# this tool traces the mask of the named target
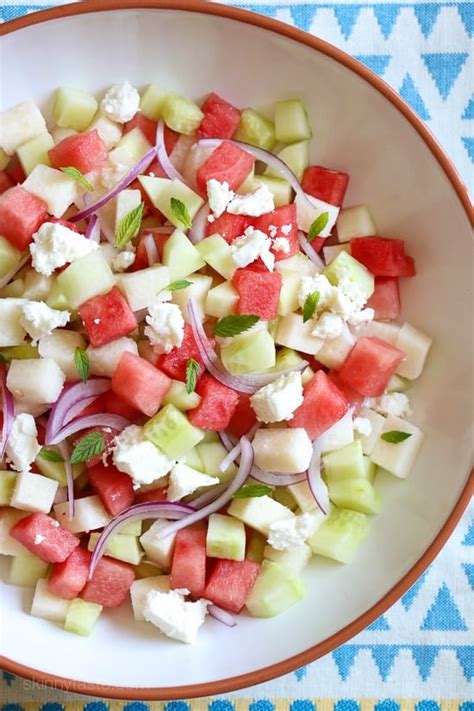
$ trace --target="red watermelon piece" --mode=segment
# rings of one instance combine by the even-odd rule
[[[124,602],[135,577],[133,567],[127,563],[105,556],[98,563],[93,575],[92,579],[88,581],[82,591],[81,596],[84,600],[101,605],[105,607],[118,607]]]
[[[3,193],[0,199],[0,234],[6,238],[12,245],[21,251],[25,250],[32,240],[33,235],[45,220],[47,213],[47,205],[39,198],[18,185]]]
[[[236,145],[228,141],[224,141],[213,152],[196,173],[196,183],[199,190],[205,195],[207,188],[207,181],[213,178],[221,182],[227,182],[232,190],[237,189],[244,181],[252,169],[254,162],[254,158],[247,152]]]
[[[258,562],[249,560],[237,561],[221,559],[216,560],[203,596],[220,607],[234,613],[240,613],[256,581],[260,567]]]
[[[292,419],[288,423],[290,427],[303,427],[312,440],[316,438],[339,420],[344,415],[348,408],[348,403],[343,394],[328,377],[323,370],[319,370],[304,387],[304,400],[302,404],[295,412]]]
[[[206,569],[206,525],[202,522],[181,530],[177,533],[170,576],[170,589],[188,589],[193,596],[202,597],[205,589]]]
[[[45,222],[49,222],[59,224],[71,230],[76,233],[80,233],[80,232],[76,224],[68,221],[61,218],[57,218],[50,216],[49,215],[45,221]]]
[[[18,541],[32,553],[45,562],[56,563],[65,561],[72,552],[80,543],[79,538],[63,527],[54,518],[43,513],[32,513],[16,523],[10,531],[10,535]]]
[[[376,276],[398,277],[401,276],[414,276],[416,272],[413,258],[405,256],[404,240],[379,237],[359,237],[351,240],[351,253],[354,258],[363,264]]]
[[[1,171],[0,172],[0,194],[4,192],[15,185],[14,181],[5,170]]]
[[[88,469],[88,480],[96,494],[98,494],[105,507],[113,517],[130,506],[134,500],[133,480],[126,474],[120,471],[110,464],[106,466],[101,462]]]
[[[320,166],[310,166],[305,170],[302,181],[302,187],[304,192],[316,198],[324,201],[332,205],[338,206],[342,205],[349,180],[349,175],[343,172],[336,171]]]
[[[106,411],[110,413],[120,415],[132,421],[142,418],[142,414],[135,408],[131,406],[115,393],[111,389],[102,395],[104,406],[101,411]]]
[[[149,143],[154,146],[156,142],[157,122],[149,118],[141,113],[137,113],[132,119],[124,124],[124,134],[127,133],[135,128],[139,128],[142,133]]]
[[[246,229],[253,224],[255,218],[243,215],[234,215],[224,212],[221,216],[217,218],[211,223],[208,222],[206,229],[206,237],[217,233],[230,244],[237,238],[243,235]]]
[[[186,365],[191,358],[197,361],[201,367],[201,373],[204,369],[204,364],[202,360],[190,325],[186,324],[184,328],[184,336],[181,346],[173,348],[169,354],[164,354],[158,359],[157,367],[173,379],[184,381],[186,380]],[[208,339],[212,346],[214,346],[214,339]]]
[[[136,503],[154,502],[158,502],[167,501],[167,488],[160,487],[155,489],[151,489],[147,491],[143,491],[137,490],[135,498]]]
[[[256,415],[250,403],[250,394],[243,393],[239,393],[239,398],[235,409],[227,427],[227,431],[231,434],[239,438],[248,432],[253,427],[256,422]]]
[[[6,171],[15,184],[23,183],[27,176],[17,155],[16,154],[12,156],[6,168]]]
[[[340,379],[338,372],[332,370],[327,373],[329,378],[340,391],[344,396],[349,404],[355,406],[355,413],[356,415],[362,405],[365,398],[358,392],[352,388]]]
[[[397,319],[400,315],[401,308],[399,284],[397,277],[376,277],[374,281],[374,292],[367,302],[366,306],[374,309],[376,320],[388,320]]]
[[[273,253],[276,261],[287,259],[295,255],[299,250],[296,207],[295,203],[281,206],[271,212],[255,219],[254,227],[270,236],[272,238],[276,238],[285,237],[289,242],[290,252],[277,251],[272,248]],[[290,225],[291,229],[288,233],[287,228],[283,232],[281,228],[286,228]],[[277,230],[271,228],[275,228],[276,226]]]
[[[226,429],[233,414],[238,404],[239,396],[236,392],[221,383],[209,374],[204,373],[196,387],[196,391],[201,397],[201,402],[197,407],[190,410],[187,413],[188,418],[194,426],[216,431],[222,431]]]
[[[133,266],[133,271],[138,271],[149,267],[150,266],[145,245],[145,237],[151,236],[157,248],[159,257],[161,260],[163,251],[163,246],[168,239],[171,233],[166,234],[158,233],[151,229],[144,232],[140,239],[138,247],[137,246],[136,257]]]
[[[235,132],[240,121],[241,112],[231,104],[216,94],[212,92],[206,99],[201,108],[204,114],[204,117],[197,131],[197,135],[201,138],[231,138]]]
[[[272,320],[276,318],[279,299],[282,282],[282,275],[276,272],[263,272],[245,268],[236,270],[231,282],[238,292],[240,296],[236,311],[240,314],[254,314],[265,320]]]
[[[362,337],[355,344],[339,372],[339,379],[363,395],[370,397],[375,397],[383,394],[390,379],[405,356],[402,351],[390,344],[376,337]]]
[[[73,599],[78,596],[86,584],[88,578],[91,555],[89,551],[81,547],[77,547],[63,563],[54,563],[48,582],[48,588],[51,593],[65,599]]]
[[[128,352],[123,352],[111,382],[112,390],[128,404],[149,417],[153,416],[158,410],[165,395],[171,384],[170,378],[143,358]]]
[[[86,332],[92,346],[96,348],[111,342],[132,332],[137,328],[137,321],[127,301],[118,287],[114,287],[108,294],[93,297],[80,306],[79,313],[83,321]]]
[[[108,152],[105,145],[99,136],[97,130],[92,130],[83,133],[79,133],[65,138],[48,151],[48,155],[54,168],[67,167],[73,167],[85,174],[92,171],[100,169],[103,164],[108,158]]]
[[[77,437],[72,441],[75,448],[80,440],[86,436],[94,432],[98,432],[102,434],[104,439],[105,447],[104,451],[102,453],[92,457],[85,462],[86,467],[90,468],[93,467],[107,458],[111,451],[113,446],[113,443],[118,431],[109,427],[91,427],[93,428],[88,428],[79,433]],[[102,414],[103,408],[102,411],[94,414]]]

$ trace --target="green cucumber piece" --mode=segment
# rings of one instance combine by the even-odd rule
[[[410,381],[400,376],[395,373],[390,379],[386,389],[388,393],[397,392],[404,392],[409,389],[410,385]]]
[[[103,607],[95,603],[85,601],[79,598],[72,600],[69,606],[64,624],[64,629],[69,632],[86,637],[90,635],[102,611]]]
[[[171,207],[171,199],[173,198],[183,203],[187,210],[192,220],[204,202],[202,198],[178,179],[171,180],[166,178],[158,178],[150,176],[139,176],[138,178],[145,191],[155,207],[166,216],[167,219],[178,228],[186,227],[176,216]],[[202,262],[198,268],[204,266],[204,262]],[[169,238],[165,244],[169,244]]]
[[[354,440],[353,442],[338,449],[333,450],[322,457],[323,464],[326,478],[329,481],[338,481],[342,480],[364,478],[366,473],[366,468],[363,456],[362,444],[360,440]]]
[[[219,478],[220,481],[224,483],[232,479],[235,475],[237,468],[234,463],[230,464],[226,471],[222,472],[219,467],[224,458],[227,456],[227,451],[220,441],[208,442],[203,441],[196,447],[196,451],[202,463],[202,471],[208,475]]]
[[[130,157],[132,164],[136,163],[150,150],[151,146],[140,129],[137,127],[124,134],[118,143],[116,149],[124,150]]]
[[[263,535],[256,531],[252,531],[248,539],[246,554],[246,559],[251,560],[257,562],[261,564],[264,558],[264,552],[266,545],[266,539]]]
[[[304,359],[294,350],[290,348],[282,347],[276,351],[276,359],[275,366],[270,370],[273,372],[279,372],[287,370],[302,363]]]
[[[276,141],[275,136],[275,128],[273,122],[250,107],[242,111],[240,122],[234,137],[235,140],[242,141],[269,151],[273,149]]]
[[[237,336],[227,345],[221,347],[221,358],[225,368],[231,375],[239,375],[266,370],[273,367],[276,361],[275,344],[273,339],[266,329],[262,328]]]
[[[10,156],[6,154],[4,150],[0,147],[0,171],[3,171],[7,166],[10,160]]]
[[[309,139],[311,138],[312,133],[306,110],[302,102],[298,99],[277,102],[275,106],[275,136],[278,141],[289,144]]]
[[[18,265],[21,259],[21,252],[15,248],[2,236],[0,236],[0,279],[7,275],[8,273]]]
[[[145,90],[141,98],[140,107],[142,114],[154,121],[157,121],[161,117],[164,104],[168,96],[168,93],[161,90],[153,84],[149,84]]]
[[[53,137],[48,133],[44,133],[23,143],[16,152],[24,172],[28,176],[38,164],[52,166],[47,152],[54,146]]]
[[[40,452],[35,460],[35,465],[43,475],[53,480],[58,482],[59,486],[67,486],[67,477],[64,463],[50,461],[42,457]],[[84,462],[72,465],[73,478],[77,479],[82,473],[86,471],[86,466]],[[61,452],[57,446],[48,446],[46,449],[56,452],[61,456]]]
[[[289,183],[285,180],[281,178],[276,178],[263,175],[256,175],[252,181],[251,192],[259,188],[260,186],[265,185],[272,194],[273,194],[275,207],[278,207],[289,204],[292,200],[292,189]]]
[[[59,310],[71,310],[71,307],[66,298],[58,282],[57,278],[53,278],[51,287],[50,291],[46,300],[46,304],[52,308]]]
[[[183,232],[179,230],[175,230],[165,243],[163,250],[163,264],[167,266],[172,280],[182,279],[203,267],[205,263],[198,251]]]
[[[380,512],[382,504],[380,495],[369,481],[363,478],[328,482],[329,497],[337,507],[351,510],[366,514],[376,514]]]
[[[106,547],[106,551],[107,555],[122,561],[135,565],[140,563],[144,553],[139,543],[138,538],[132,535],[124,534],[122,532],[115,535],[108,540]],[[88,547],[88,551],[93,551],[100,536],[100,533],[91,533],[89,538]]]
[[[137,537],[141,536],[142,532],[143,525],[143,521],[133,521],[133,520],[120,527],[120,534],[124,534]]]
[[[79,89],[64,87],[60,87],[56,93],[53,109],[54,118],[58,126],[65,128],[70,128],[79,131],[85,131],[93,119],[98,109],[98,103],[92,94]]]
[[[279,615],[304,597],[306,590],[305,584],[295,573],[272,561],[264,560],[255,584],[246,602],[247,609],[252,616],[265,618]]]
[[[82,304],[91,298],[98,295],[104,294],[111,290],[115,282],[114,276],[101,250],[97,251],[78,259],[63,271],[57,278],[58,289],[63,293],[67,301],[73,309],[77,309]]]
[[[209,290],[206,299],[204,308],[205,314],[220,319],[234,312],[239,300],[239,294],[230,282],[226,281],[221,284]]]
[[[196,447],[190,450],[183,459],[183,463],[192,468],[202,473],[206,473],[204,465],[202,459],[199,454],[198,449],[199,446],[202,446],[202,443]]]
[[[197,104],[189,98],[173,94],[168,94],[162,106],[162,116],[167,126],[173,130],[186,135],[192,135],[199,126],[204,117],[203,113]]]
[[[209,517],[206,544],[206,554],[210,557],[241,561],[245,559],[246,537],[244,524],[236,519],[229,516],[218,514],[213,514]]]
[[[135,580],[149,578],[157,576],[161,576],[162,572],[160,568],[153,564],[148,562],[142,562],[135,567]]]
[[[358,549],[367,536],[369,528],[367,517],[362,513],[345,509],[334,508],[315,533],[307,541],[314,554],[330,558],[342,563],[349,563],[355,556]]]
[[[230,280],[235,272],[237,267],[232,257],[232,250],[228,243],[218,234],[214,234],[204,239],[198,243],[196,247],[203,260],[217,272],[226,279]]]
[[[309,140],[304,140],[285,147],[277,153],[277,156],[290,168],[297,178],[300,183],[301,181],[305,170],[309,165]],[[264,173],[266,176],[277,178],[281,178],[281,174],[277,171],[268,166]]]
[[[211,276],[199,273],[195,273],[189,275],[187,280],[191,282],[190,286],[184,289],[180,289],[172,292],[172,302],[179,306],[186,322],[190,322],[188,307],[189,300],[192,298],[196,306],[196,310],[202,321],[204,318],[204,307],[205,301],[213,280]]]
[[[298,298],[301,285],[301,275],[295,272],[283,271],[281,272],[282,280],[282,284],[280,292],[278,307],[278,315],[282,317],[286,316],[299,309],[299,302]]]
[[[163,403],[165,405],[169,403],[175,406],[178,410],[185,411],[197,407],[201,400],[200,396],[195,392],[187,393],[185,382],[173,380],[164,398]]]
[[[303,543],[288,550],[277,550],[268,544],[264,550],[264,555],[265,559],[273,561],[277,563],[289,571],[293,571],[297,573],[301,572],[307,565],[312,555],[312,551],[307,544]]]
[[[372,485],[374,481],[377,473],[377,467],[375,463],[371,461],[371,460],[368,456],[364,455],[363,460],[364,458],[364,463],[365,471],[364,476]]]
[[[374,288],[374,277],[367,268],[345,251],[341,251],[336,257],[323,271],[323,273],[333,285],[339,285],[343,277],[348,278],[351,283],[356,285],[362,296],[367,299],[373,294]]]
[[[169,458],[178,459],[184,456],[204,438],[204,432],[190,423],[186,416],[182,413],[173,404],[168,404],[144,425],[144,436],[165,453]]]
[[[17,472],[4,470],[0,472],[0,506],[8,506],[11,500],[15,486],[16,482]]]
[[[48,569],[48,563],[46,563],[36,556],[31,554],[12,556],[8,577],[8,583],[14,585],[25,587],[35,587],[39,579],[46,577]]]

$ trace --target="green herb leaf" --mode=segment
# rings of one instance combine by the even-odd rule
[[[138,234],[142,221],[145,204],[142,201],[138,206],[131,210],[128,214],[123,217],[118,226],[115,241],[115,246],[118,250],[123,247],[133,238]]]
[[[56,451],[51,449],[43,448],[39,451],[39,456],[43,459],[50,462],[56,463],[60,463],[64,462],[63,457]]]
[[[172,282],[162,289],[161,291],[173,291],[185,289],[192,285],[194,283],[184,279],[182,280],[177,280],[173,282]]]
[[[308,295],[305,300],[303,310],[303,323],[304,323],[311,319],[316,311],[317,306],[319,302],[320,295],[318,291],[316,291],[309,294]]]
[[[272,492],[272,488],[263,484],[256,484],[254,485],[248,485],[244,486],[238,491],[234,494],[233,498],[237,499],[250,498],[261,497],[266,495]]]
[[[77,182],[81,184],[84,188],[93,193],[94,188],[91,184],[81,172],[77,168],[73,167],[63,167],[59,169],[72,178]]]
[[[72,453],[71,459],[70,460],[71,464],[75,464],[88,461],[94,457],[103,453],[106,447],[105,442],[104,435],[100,432],[95,431],[90,433],[82,438],[77,444]]]
[[[75,366],[78,374],[80,378],[84,383],[87,382],[89,375],[89,357],[86,351],[80,347],[76,347],[74,356]]]
[[[388,443],[395,444],[401,443],[407,439],[412,436],[412,433],[402,432],[404,431],[399,431],[393,430],[395,431],[390,431],[385,433],[381,435],[381,439]]]
[[[176,198],[171,197],[170,202],[171,210],[174,216],[186,229],[190,229],[192,225],[192,219],[186,206],[183,202]]]
[[[200,370],[200,366],[198,362],[194,359],[190,358],[187,363],[186,368],[186,390],[187,394],[191,394],[195,389],[197,380],[197,376]]]
[[[214,334],[221,337],[232,337],[246,331],[259,321],[260,317],[256,315],[250,315],[244,314],[238,315],[233,314],[226,316],[217,322],[214,326]]]
[[[307,242],[310,243],[313,241],[315,237],[319,235],[326,226],[329,220],[329,212],[324,212],[317,217],[313,222],[310,227],[307,238]]]

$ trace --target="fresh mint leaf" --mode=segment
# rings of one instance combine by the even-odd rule
[[[182,201],[176,198],[171,197],[170,201],[170,205],[173,215],[186,229],[190,229],[192,225],[192,219],[186,206]]]
[[[43,459],[50,462],[56,463],[60,463],[64,462],[63,456],[56,451],[51,449],[43,448],[39,451],[39,456]]]
[[[104,435],[100,432],[95,431],[90,433],[82,438],[77,444],[72,453],[70,460],[71,464],[75,464],[85,462],[104,452],[106,446],[105,443]]]
[[[319,302],[320,295],[318,291],[316,291],[309,294],[308,295],[305,300],[303,310],[303,324],[309,320],[314,316],[317,306]]]
[[[140,229],[145,205],[142,201],[138,206],[131,210],[128,214],[123,217],[118,226],[115,241],[115,247],[119,249],[123,248],[127,243],[137,235]]]
[[[75,366],[78,374],[80,378],[84,383],[87,382],[89,375],[89,357],[86,351],[80,347],[76,347],[74,357]]]
[[[319,215],[313,222],[310,227],[307,238],[307,242],[310,243],[321,233],[328,223],[329,219],[329,212],[324,212]]]
[[[252,498],[261,497],[266,495],[272,492],[272,488],[263,484],[256,484],[254,485],[248,485],[244,486],[238,491],[234,494],[233,498],[236,499]]]
[[[217,322],[214,327],[214,334],[221,337],[232,337],[240,334],[248,330],[260,320],[260,317],[256,315],[244,314],[232,314],[227,316],[226,316]]]
[[[190,358],[187,363],[186,368],[186,390],[187,394],[191,394],[195,389],[197,381],[197,377],[200,369],[199,363],[194,359]]]
[[[63,167],[59,169],[79,183],[88,191],[93,192],[94,188],[90,182],[86,178],[81,171],[74,167]]]
[[[193,282],[191,282],[185,279],[181,280],[177,280],[173,282],[172,282],[162,289],[161,291],[173,291],[185,289],[192,285]]]
[[[394,430],[385,433],[381,435],[381,439],[387,443],[396,444],[400,443],[412,436],[412,433],[409,433],[401,431]]]

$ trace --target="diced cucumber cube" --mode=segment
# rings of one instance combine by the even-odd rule
[[[166,242],[163,249],[163,262],[169,269],[171,279],[174,280],[183,278],[203,267],[205,263],[197,250],[187,237],[183,231],[176,229]]]
[[[162,109],[162,115],[165,122],[168,127],[180,133],[190,135],[194,133],[205,116],[197,104],[189,98],[173,94],[168,94],[165,99]]]
[[[59,483],[59,486],[67,486],[67,478],[65,468],[65,464],[62,462],[56,462],[50,461],[42,457],[40,453],[35,460],[35,465],[43,475]],[[85,463],[79,463],[72,465],[73,478],[75,479],[87,469]],[[47,449],[55,451],[62,456],[57,446],[48,446]]]
[[[292,367],[300,365],[304,360],[296,351],[290,348],[283,347],[277,351],[276,356],[276,360],[275,365],[272,369],[272,372],[279,372],[291,369]]]
[[[318,236],[322,237],[326,237],[330,236],[337,219],[340,208],[307,194],[297,194],[295,201],[297,212],[297,224],[298,228],[306,233],[310,231],[312,224],[319,218],[326,216],[326,225],[320,229]]]
[[[22,144],[17,150],[17,154],[22,167],[26,175],[29,175],[38,164],[51,165],[48,152],[54,145],[53,137],[48,133],[44,133]]]
[[[142,535],[143,522],[139,520],[134,522],[133,520],[120,527],[120,534],[124,534],[132,536],[136,536],[138,537]]]
[[[144,189],[155,207],[166,216],[167,219],[178,228],[186,227],[177,216],[171,207],[171,199],[173,198],[183,203],[187,210],[192,220],[204,202],[202,198],[178,179],[171,180],[166,178],[158,178],[150,176],[139,176],[139,180]]]
[[[374,290],[374,278],[368,269],[345,251],[341,251],[331,263],[325,267],[323,272],[330,282],[334,285],[339,285],[340,281],[348,278],[350,282],[357,287],[361,295],[364,299],[368,299],[372,294]]]
[[[345,509],[334,508],[319,528],[307,542],[315,555],[321,555],[343,563],[349,563],[354,557],[359,547],[366,537],[369,529],[367,517],[362,513]]]
[[[92,94],[79,89],[64,87],[60,87],[56,93],[53,110],[55,120],[59,127],[75,129],[77,131],[84,131],[90,124],[98,108],[98,103]]]
[[[59,310],[71,310],[72,308],[66,298],[58,282],[57,276],[52,279],[51,289],[48,296],[46,300],[46,304],[52,308]]]
[[[301,283],[301,276],[294,272],[282,271],[282,284],[280,292],[278,307],[278,315],[283,317],[288,315],[295,311],[299,308],[299,303],[298,299]]]
[[[227,280],[231,279],[237,268],[233,259],[230,245],[218,234],[214,234],[200,241],[196,247],[199,253],[206,263]]]
[[[250,535],[247,538],[248,540],[246,552],[246,559],[254,561],[260,564],[264,558],[264,552],[266,545],[266,539],[263,535],[256,531],[252,531]]]
[[[280,320],[276,338],[275,340],[277,344],[312,355],[317,354],[324,342],[324,340],[311,334],[314,329],[314,325],[310,320],[304,323],[302,314],[295,313],[289,313]]]
[[[228,509],[228,514],[236,518],[243,523],[265,535],[268,535],[270,526],[273,523],[290,519],[295,516],[290,510],[267,495],[261,497],[240,499],[233,499]]]
[[[248,192],[252,192],[259,188],[260,186],[265,185],[272,194],[273,194],[275,206],[278,207],[289,204],[292,200],[292,189],[289,183],[285,180],[281,178],[270,177],[263,175],[256,175],[253,180]]]
[[[24,288],[24,282],[23,278],[17,278],[1,289],[0,290],[0,298],[18,298],[22,297]]]
[[[139,565],[135,566],[135,574],[136,580],[139,580],[159,576],[162,572],[160,568],[156,565],[150,562],[141,562]]]
[[[428,353],[433,341],[433,339],[420,330],[412,326],[408,323],[404,323],[400,329],[397,338],[395,342],[395,346],[405,353],[405,357],[397,368],[397,374],[402,376],[411,380],[418,378],[422,373]]]
[[[325,474],[328,481],[338,481],[342,480],[364,478],[365,472],[362,445],[360,440],[356,440],[345,446],[327,453],[322,458]]]
[[[283,568],[291,572],[299,573],[306,567],[312,555],[312,552],[309,546],[304,543],[288,550],[277,550],[268,544],[264,550],[264,555],[265,559],[273,561],[277,563]]]
[[[196,452],[200,458],[202,469],[198,469],[207,475],[219,478],[221,482],[225,483],[234,477],[237,470],[236,464],[231,463],[224,473],[220,469],[220,465],[227,455],[227,451],[223,446],[220,441],[202,441],[196,448]]]
[[[168,391],[167,392],[163,401],[165,405],[169,403],[175,406],[178,410],[185,411],[196,407],[199,405],[201,398],[196,392],[187,393],[185,382],[173,380]]]
[[[64,624],[64,629],[69,632],[84,636],[89,637],[102,611],[103,607],[95,603],[84,601],[78,597],[70,602],[66,617]]]
[[[21,259],[21,252],[12,246],[4,237],[0,236],[0,279],[7,275],[10,271],[18,265]]]
[[[164,104],[167,98],[168,93],[161,90],[153,84],[149,84],[145,90],[141,98],[140,105],[141,111],[146,117],[156,121],[161,117]]]
[[[368,456],[364,455],[365,477],[373,485],[377,472],[377,466],[371,460]]]
[[[46,563],[36,556],[32,554],[27,554],[12,557],[7,582],[10,584],[25,587],[35,587],[39,579],[46,576],[48,568],[48,563]]]
[[[409,389],[410,385],[409,380],[401,377],[395,373],[390,379],[387,386],[386,390],[388,393],[399,392],[404,392]]]
[[[79,258],[63,271],[57,278],[58,289],[63,293],[67,301],[73,309],[77,309],[82,304],[91,298],[98,295],[104,294],[111,290],[115,282],[114,276],[101,251],[98,250],[86,256]]]
[[[178,305],[181,309],[184,319],[188,324],[191,321],[188,309],[188,301],[193,298],[198,316],[203,320],[204,318],[204,307],[207,296],[212,285],[212,277],[210,276],[198,273],[194,273],[187,276],[187,280],[192,283],[189,287],[172,292],[172,302]]]
[[[169,591],[169,576],[165,575],[159,575],[156,567],[153,577],[148,576],[133,582],[130,590],[130,594],[134,617],[136,621],[145,621],[144,610],[146,604],[147,596],[150,591],[155,590],[165,593]]]
[[[171,277],[168,268],[161,265],[154,265],[154,266],[129,273],[120,274],[117,278],[117,284],[126,297],[131,309],[137,311],[147,308],[157,302],[157,295],[171,282]]]
[[[64,623],[70,603],[70,601],[59,597],[49,592],[47,579],[40,579],[37,581],[31,609],[31,615],[41,618],[60,623]]]
[[[331,500],[337,507],[350,510],[357,511],[364,514],[375,514],[380,512],[382,503],[380,495],[366,478],[359,478],[357,479],[337,480],[329,481],[328,484],[329,495]]]
[[[230,344],[225,345],[221,349],[221,359],[227,371],[233,375],[238,375],[266,370],[274,366],[276,359],[275,344],[273,339],[266,329],[261,328],[235,337]]]
[[[136,163],[150,150],[151,146],[141,130],[137,127],[123,135],[117,145],[117,149],[123,150],[127,152],[134,164]]]
[[[38,347],[34,346],[29,343],[19,346],[15,346],[9,347],[2,349],[1,354],[6,361],[10,362],[13,360],[20,360],[37,359],[41,356],[38,351]]]
[[[203,441],[201,444],[189,451],[184,458],[183,463],[192,468],[202,473],[205,473],[204,465],[202,460],[196,447],[203,446]]]
[[[297,274],[300,276],[315,276],[319,271],[318,267],[305,255],[299,252],[292,257],[276,262],[275,267],[275,271],[282,273],[287,272],[292,272]]]
[[[210,557],[241,561],[245,559],[246,537],[244,524],[236,519],[229,516],[218,514],[213,514],[209,517],[206,544],[206,554]]]
[[[106,546],[106,551],[107,555],[122,561],[135,565],[139,564],[143,556],[143,551],[138,541],[137,537],[120,532],[109,539]],[[93,551],[100,535],[99,533],[91,533],[89,538],[88,547],[88,551]]]
[[[305,169],[309,166],[309,140],[304,140],[285,147],[280,151],[279,151],[277,155],[292,171],[301,183]],[[281,174],[269,166],[266,169],[264,174],[270,177],[281,178]]]
[[[10,503],[14,488],[16,482],[17,472],[11,471],[0,471],[0,506],[8,506]]]
[[[304,582],[293,572],[273,561],[264,560],[254,586],[246,602],[246,606],[250,614],[255,617],[272,617],[282,613],[305,596],[306,590]]]
[[[275,106],[275,135],[277,140],[289,144],[309,139],[312,135],[311,127],[308,118],[306,110],[301,101],[297,99],[277,102]]]
[[[372,236],[377,234],[377,228],[369,209],[366,205],[356,205],[341,209],[337,223],[338,236],[339,242],[343,243],[347,242],[356,237]]]
[[[385,420],[382,432],[370,456],[373,462],[382,468],[387,470],[399,478],[406,478],[410,472],[422,443],[423,437],[422,431],[415,425],[400,418],[389,415]],[[387,442],[382,439],[383,434],[393,431],[403,432],[411,435],[406,439],[398,443],[393,443]]]
[[[204,438],[204,431],[192,425],[184,414],[179,411],[174,405],[168,404],[163,408],[144,425],[144,436],[171,458],[178,459],[184,456]]]
[[[234,312],[239,299],[239,294],[229,281],[227,281],[209,290],[206,299],[204,308],[205,314],[212,316],[219,319]]]
[[[233,139],[240,141],[271,151],[275,144],[275,128],[273,122],[250,107],[242,111],[240,122]]]

